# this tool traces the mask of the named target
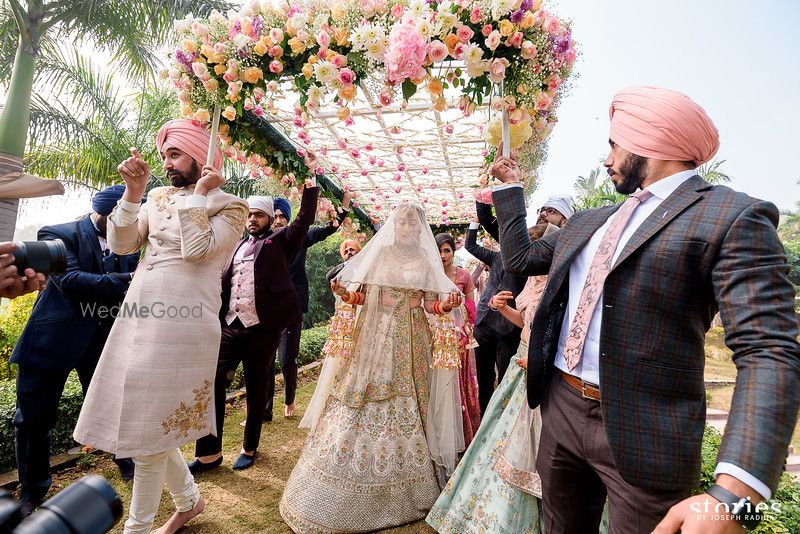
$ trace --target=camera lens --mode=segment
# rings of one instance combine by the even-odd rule
[[[69,486],[43,504],[40,509],[26,519],[14,530],[14,534],[101,534],[109,531],[120,518],[123,510],[121,500],[109,483],[99,475],[88,475]]]
[[[61,239],[41,241],[17,242],[17,251],[14,253],[15,259],[14,265],[18,268],[18,273],[23,273],[25,269],[30,268],[42,274],[62,274],[66,271],[67,263],[67,253],[65,244]]]

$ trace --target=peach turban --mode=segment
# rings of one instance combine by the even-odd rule
[[[340,246],[340,254],[344,259],[344,252],[346,248],[351,247],[355,248],[357,252],[361,252],[361,247],[359,243],[354,240],[349,240],[349,239],[342,242]]]
[[[204,128],[194,125],[190,120],[173,120],[164,124],[157,133],[156,140],[156,148],[160,151],[166,142],[190,155],[201,167],[205,165],[210,141],[210,135]],[[223,154],[217,142],[215,148],[212,166],[217,170],[221,170],[223,159]]]
[[[692,161],[698,166],[710,160],[719,149],[719,137],[718,132],[712,121],[701,107],[687,96],[679,92],[651,86],[637,86],[624,89],[614,96],[610,109],[610,137],[612,141],[631,153],[648,158],[671,161]]]

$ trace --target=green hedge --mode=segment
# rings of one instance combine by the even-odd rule
[[[759,534],[793,534],[800,533],[800,481],[796,479],[787,473],[783,473],[777,489],[773,494],[770,504],[779,503],[780,512],[775,512],[771,505],[764,513],[763,518],[758,528],[752,532]],[[714,481],[714,471],[721,440],[721,434],[712,427],[706,427],[702,447],[702,466],[700,486],[695,492],[697,494],[705,492]]]
[[[0,380],[13,379],[16,374],[16,365],[7,363],[29,317],[38,293],[31,293],[10,301],[3,299],[0,308]]]
[[[72,434],[79,415],[82,404],[82,389],[76,373],[72,372],[68,379],[59,405],[57,423],[51,434],[51,450],[53,454],[60,454],[74,446]],[[14,447],[14,437],[15,433],[13,423],[15,411],[16,397],[15,380],[2,380],[0,384],[0,472],[5,472],[16,467]]]

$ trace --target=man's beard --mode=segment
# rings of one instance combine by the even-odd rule
[[[615,173],[621,176],[621,180],[614,184],[616,192],[627,195],[634,193],[639,187],[640,188],[646,177],[648,158],[633,154],[629,154],[626,159],[620,166],[619,173]]]
[[[200,174],[200,168],[198,164],[195,160],[192,160],[192,165],[190,169],[191,177],[179,171],[173,170],[168,172],[168,176],[171,182],[174,187],[185,187],[195,183],[198,181]]]

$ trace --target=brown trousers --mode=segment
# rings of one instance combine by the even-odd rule
[[[537,470],[542,480],[545,530],[548,534],[572,534],[597,533],[606,499],[609,507],[610,534],[638,534],[651,532],[673,505],[690,496],[692,490],[678,491],[661,491],[633,486],[623,480],[614,464],[603,421],[600,402],[583,397],[563,380],[558,372],[550,384],[550,388],[541,405],[542,431],[537,460]]]

